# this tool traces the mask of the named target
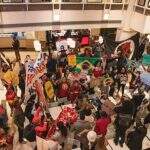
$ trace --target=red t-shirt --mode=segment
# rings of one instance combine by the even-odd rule
[[[93,70],[93,74],[95,78],[101,77],[103,72],[101,68],[95,67]]]
[[[5,113],[5,109],[1,106],[0,107],[0,115]]]
[[[62,83],[58,92],[58,97],[60,98],[67,97],[68,96],[68,92],[69,88],[68,83],[64,82],[66,83]]]
[[[107,132],[107,128],[110,123],[111,123],[111,119],[109,118],[101,118],[97,120],[96,123],[95,127],[95,131],[98,135],[102,135],[105,136]]]

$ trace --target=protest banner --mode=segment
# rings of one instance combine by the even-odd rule
[[[39,85],[40,83],[40,87],[42,87],[42,85],[40,79],[41,76],[46,73],[46,69],[47,59],[48,58],[46,53],[44,52],[40,52],[35,62],[31,60],[32,61],[27,62],[26,67],[26,80],[25,93],[26,95],[25,102],[28,100],[33,92],[33,91],[37,91],[35,92],[39,91],[36,89],[37,87],[35,83],[36,83],[37,80]],[[45,103],[44,101],[45,101],[45,100],[42,95],[42,98],[41,100],[40,98],[40,100]],[[39,94],[37,95],[40,96]],[[41,95],[41,91],[40,93]],[[43,96],[44,94],[42,94]]]

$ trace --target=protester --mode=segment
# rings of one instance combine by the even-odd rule
[[[115,128],[115,136],[114,141],[117,146],[118,144],[119,143],[122,148],[125,141],[125,135],[126,131],[130,126],[132,122],[133,112],[134,114],[134,108],[133,104],[130,99],[131,98],[125,97],[123,97],[122,104],[122,106],[118,106],[114,108],[114,110],[117,114],[116,118],[114,122]]]
[[[127,138],[127,142],[126,140],[127,145],[130,150],[136,150],[134,149],[138,150],[142,150],[142,146],[143,140],[147,133],[147,129],[142,125],[136,125],[135,129],[132,131],[128,133]]]
[[[17,100],[14,105],[13,112],[13,114],[14,122],[18,129],[19,137],[19,141],[22,145],[23,144],[25,143],[24,138],[23,132],[24,130],[24,123],[25,119],[24,112],[23,111],[20,103],[19,100]]]
[[[24,64],[20,64],[19,75],[10,67],[7,65],[1,65],[1,79],[6,89],[6,101],[10,106],[12,114],[10,115],[14,117],[14,122],[18,128],[19,138],[19,143],[24,143],[24,137],[30,142],[37,142],[37,148],[42,143],[51,149],[54,143],[55,150],[59,147],[64,150],[76,148],[80,148],[84,150],[106,150],[106,144],[109,127],[114,127],[115,129],[114,143],[123,147],[125,142],[131,150],[137,148],[137,150],[142,148],[142,142],[150,122],[149,107],[149,95],[147,92],[149,87],[142,78],[142,71],[137,70],[140,68],[134,66],[130,66],[127,57],[126,51],[130,51],[127,45],[118,47],[117,52],[109,52],[105,43],[92,46],[97,46],[91,50],[91,44],[96,42],[92,40],[98,37],[92,38],[89,42],[89,31],[79,32],[77,31],[77,35],[69,35],[71,32],[67,32],[65,36],[60,38],[61,40],[57,42],[57,51],[53,51],[54,49],[48,54],[43,50],[39,52],[38,59],[34,60],[31,56],[27,55]],[[7,120],[6,110],[0,105],[0,133],[2,136],[2,141],[6,144],[5,140],[6,134]],[[73,37],[79,44],[81,41],[81,48],[78,44],[78,52],[74,48],[70,48],[62,42],[63,40],[66,44],[66,38],[68,35],[72,38]],[[144,124],[139,126],[137,125],[134,130],[127,134],[128,129],[133,126],[134,122]],[[21,91],[21,93],[17,91],[18,86]],[[72,56],[70,61],[68,56]],[[149,66],[146,72],[147,74],[149,70]],[[28,123],[26,124],[26,118]],[[88,47],[83,46],[84,44]],[[125,140],[127,136],[127,141]]]
[[[107,132],[107,128],[108,126],[111,122],[110,116],[109,118],[107,114],[105,113],[107,112],[101,112],[100,117],[96,122],[95,128],[95,132],[98,134],[96,135],[100,135],[104,137],[105,136]]]

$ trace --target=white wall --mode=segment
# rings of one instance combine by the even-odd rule
[[[143,15],[135,12],[133,16],[132,17],[130,24],[130,26],[132,29],[141,33],[144,33],[144,29],[145,25],[146,21],[145,23],[146,19],[146,16]]]
[[[150,34],[150,16],[147,16],[145,20],[144,33]]]
[[[14,24],[29,23],[47,22],[50,22],[52,19],[52,11],[18,11],[16,12],[2,12],[2,22],[0,23],[7,24]]]
[[[6,25],[6,24],[10,25],[15,24],[36,23],[51,23],[52,21],[52,11],[19,11],[21,12],[18,11],[14,12],[1,12],[0,23]],[[84,25],[78,24],[73,25],[67,24],[69,25],[53,26],[48,25],[29,27],[20,27],[14,28],[16,27],[10,28],[0,28],[0,32],[4,32],[27,31],[38,31],[54,29],[71,29],[94,28],[99,28],[103,27],[108,28],[119,27],[120,25],[120,23],[106,24],[96,23],[98,24],[82,24]],[[103,11],[101,10],[64,10],[62,11],[61,9],[60,18],[60,22],[83,21],[102,21],[103,19]],[[110,14],[109,20],[119,20],[121,21],[123,17],[123,15],[120,10],[112,10]]]

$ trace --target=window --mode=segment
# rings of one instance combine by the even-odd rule
[[[143,6],[145,5],[145,1],[147,0],[138,0],[138,5]]]

